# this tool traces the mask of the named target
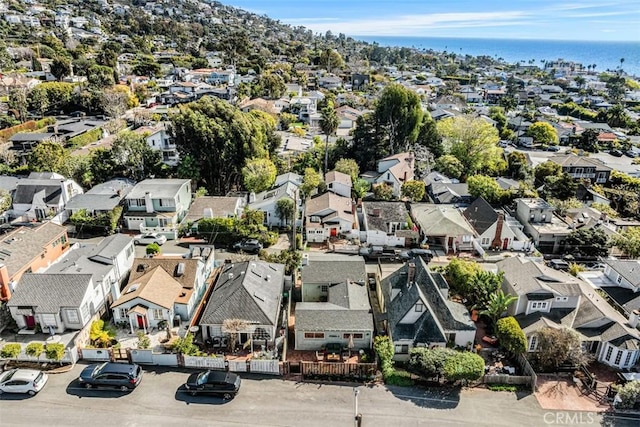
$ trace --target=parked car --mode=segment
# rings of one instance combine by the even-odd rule
[[[631,149],[629,150],[627,150],[624,154],[629,157],[631,158],[635,158],[640,157],[640,151],[635,151]]]
[[[411,249],[407,251],[402,251],[399,255],[401,260],[406,261],[412,259],[416,257],[421,257],[428,262],[432,259],[434,255],[432,251],[427,249],[421,249],[417,248],[415,249]]]
[[[556,152],[560,151],[560,147],[556,145],[550,145],[546,147],[546,151]]]
[[[623,152],[619,150],[615,149],[613,150],[611,150],[610,153],[611,155],[617,157],[621,157],[623,156]]]
[[[548,265],[552,268],[558,270],[568,271],[569,269],[569,264],[567,261],[560,259],[553,259],[548,261]]]
[[[145,234],[139,234],[134,237],[134,244],[139,245],[148,245],[154,243],[158,244],[158,245],[162,246],[167,240],[166,236],[156,233],[147,233]]]
[[[367,260],[394,261],[400,260],[400,250],[386,248],[382,246],[372,246],[370,247],[364,247],[359,249],[359,255],[363,256]]]
[[[28,369],[12,369],[0,374],[0,394],[7,393],[25,393],[32,396],[39,392],[45,385],[48,379],[47,374],[41,371]]]
[[[256,253],[260,251],[263,247],[262,243],[261,243],[256,239],[243,239],[241,242],[237,242],[233,245],[233,249],[237,251],[241,251],[249,253]]]
[[[236,374],[229,372],[208,370],[203,372],[191,374],[184,386],[192,395],[201,394],[208,394],[220,396],[226,400],[232,399],[239,391],[241,383],[241,378]]]
[[[101,364],[93,364],[85,368],[81,373],[79,377],[80,384],[87,388],[98,387],[105,387],[116,388],[125,391],[132,390],[139,385],[142,379],[143,372],[140,366],[136,364],[117,363],[111,362],[106,362]]]

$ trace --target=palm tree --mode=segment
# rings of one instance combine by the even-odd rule
[[[339,125],[339,120],[335,111],[334,106],[332,101],[328,101],[324,108],[322,108],[321,113],[320,127],[322,131],[326,136],[325,147],[324,172],[328,172],[328,158],[329,136],[335,133]]]
[[[481,311],[480,314],[486,315],[490,317],[494,326],[499,318],[506,312],[509,306],[519,298],[513,295],[505,294],[500,288],[496,293],[492,294],[487,305],[486,309]]]

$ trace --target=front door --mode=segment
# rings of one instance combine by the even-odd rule
[[[144,317],[139,315],[137,317],[138,328],[144,328]]]
[[[508,244],[509,242],[508,238],[504,238],[503,241],[503,248],[501,249],[506,250],[508,249]]]
[[[29,329],[34,329],[35,327],[35,318],[32,314],[31,316],[24,316],[24,319],[26,324],[26,328]]]
[[[332,237],[336,237],[337,235],[337,228],[331,228],[330,231],[330,236]]]

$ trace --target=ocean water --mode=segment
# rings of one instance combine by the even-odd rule
[[[445,51],[463,55],[468,54],[474,56],[484,55],[496,58],[503,58],[506,62],[515,63],[519,61],[524,64],[528,64],[530,60],[535,60],[534,65],[542,66],[541,60],[553,60],[561,58],[565,60],[577,62],[585,66],[596,64],[596,71],[616,70],[620,65],[620,59],[624,58],[622,65],[623,70],[631,75],[640,76],[640,41],[630,42],[584,41],[497,39],[451,38],[401,37],[383,36],[354,36],[354,38],[369,42],[376,42],[382,46],[414,47],[420,49],[432,49],[436,51]]]

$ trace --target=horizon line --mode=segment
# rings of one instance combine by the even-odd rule
[[[568,39],[537,38],[521,37],[494,37],[454,36],[433,36],[421,35],[417,36],[401,35],[347,35],[346,36],[356,39],[361,38],[395,38],[418,39],[422,38],[427,39],[454,39],[467,40],[471,39],[476,40],[491,40],[536,41],[565,42],[607,43],[628,43],[640,45],[640,41],[636,40],[616,40]]]

